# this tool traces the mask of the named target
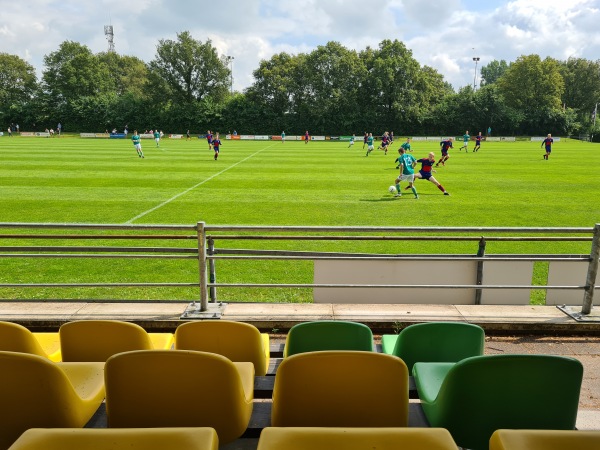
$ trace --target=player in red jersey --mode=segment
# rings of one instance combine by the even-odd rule
[[[444,193],[444,195],[450,195],[445,189],[435,178],[432,174],[432,172],[436,172],[431,168],[435,162],[435,155],[433,152],[429,152],[428,158],[417,159],[417,163],[421,163],[422,167],[415,175],[415,180],[416,178],[427,180],[431,182],[436,185],[438,189]]]
[[[445,166],[445,162],[449,159],[449,155],[448,152],[450,148],[453,148],[453,139],[454,138],[450,137],[448,139],[441,142],[440,143],[442,156],[435,166],[438,167],[440,163],[444,166]]]
[[[543,156],[544,159],[548,161],[550,154],[552,150],[552,145],[554,141],[550,134],[548,134],[546,139],[542,142],[542,147],[546,146],[545,147],[546,152]]]

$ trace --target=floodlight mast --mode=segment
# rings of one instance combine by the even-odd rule
[[[227,62],[231,65],[230,74],[230,93],[233,94],[233,60],[236,59],[232,56],[227,55],[226,58]]]
[[[104,27],[104,33],[108,41],[108,51],[109,53],[113,53],[115,52],[115,48],[113,39],[114,37],[113,26],[111,25],[107,25],[105,26]]]
[[[476,90],[477,71],[477,67],[479,60],[480,62],[480,57],[473,57],[473,61],[475,62],[475,67],[474,78],[473,89]]]

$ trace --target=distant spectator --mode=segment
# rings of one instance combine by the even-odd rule
[[[10,137],[12,137],[12,130],[10,126],[9,126],[7,130],[9,138]]]
[[[62,129],[62,126],[60,122],[59,122],[57,126],[57,133],[59,137],[60,137]]]
[[[19,124],[16,124],[15,129],[16,127],[16,132],[19,133],[19,128],[20,130]]]

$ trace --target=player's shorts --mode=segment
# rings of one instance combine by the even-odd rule
[[[414,173],[412,174],[403,174],[399,176],[399,180],[402,181],[406,181],[410,183],[414,182]]]
[[[546,152],[547,153],[551,153],[552,150],[551,147],[548,146],[545,148]]]
[[[137,150],[141,150],[141,148],[142,148],[140,143],[136,144],[134,144],[134,148]]]
[[[374,150],[374,145],[372,144],[370,145],[368,145],[368,150]]]
[[[442,157],[443,156],[448,156],[448,150],[441,150]]]
[[[352,139],[349,143],[350,146],[354,145],[354,141]]]
[[[213,150],[217,153],[219,153],[219,147],[213,147]]]
[[[212,139],[207,139],[208,144],[211,145],[212,145]]]
[[[155,138],[155,141],[158,143],[160,139],[161,138]]]
[[[464,141],[463,145],[464,145],[465,148],[468,147],[469,141]]]
[[[424,180],[428,180],[434,175],[430,172],[427,172],[420,170],[419,173]]]

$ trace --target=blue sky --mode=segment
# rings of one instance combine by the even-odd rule
[[[330,41],[337,41],[348,48],[359,50],[376,46],[384,39],[402,40],[419,63],[436,68],[456,89],[473,83],[475,72],[473,56],[482,58],[477,69],[495,59],[512,62],[522,55],[535,54],[563,59],[573,56],[596,60],[600,58],[600,0],[368,0],[178,0],[30,0],[23,2],[0,0],[0,52],[18,55],[34,66],[40,75],[43,69],[43,56],[57,50],[62,41],[71,40],[86,45],[94,52],[106,51],[108,45],[103,30],[104,25],[113,24],[116,52],[136,56],[147,62],[155,57],[157,43],[161,39],[175,39],[178,32],[190,31],[195,38],[202,41],[209,39],[222,55],[233,55],[234,89],[241,90],[253,83],[252,73],[261,60],[283,51],[293,54],[307,52]]]

